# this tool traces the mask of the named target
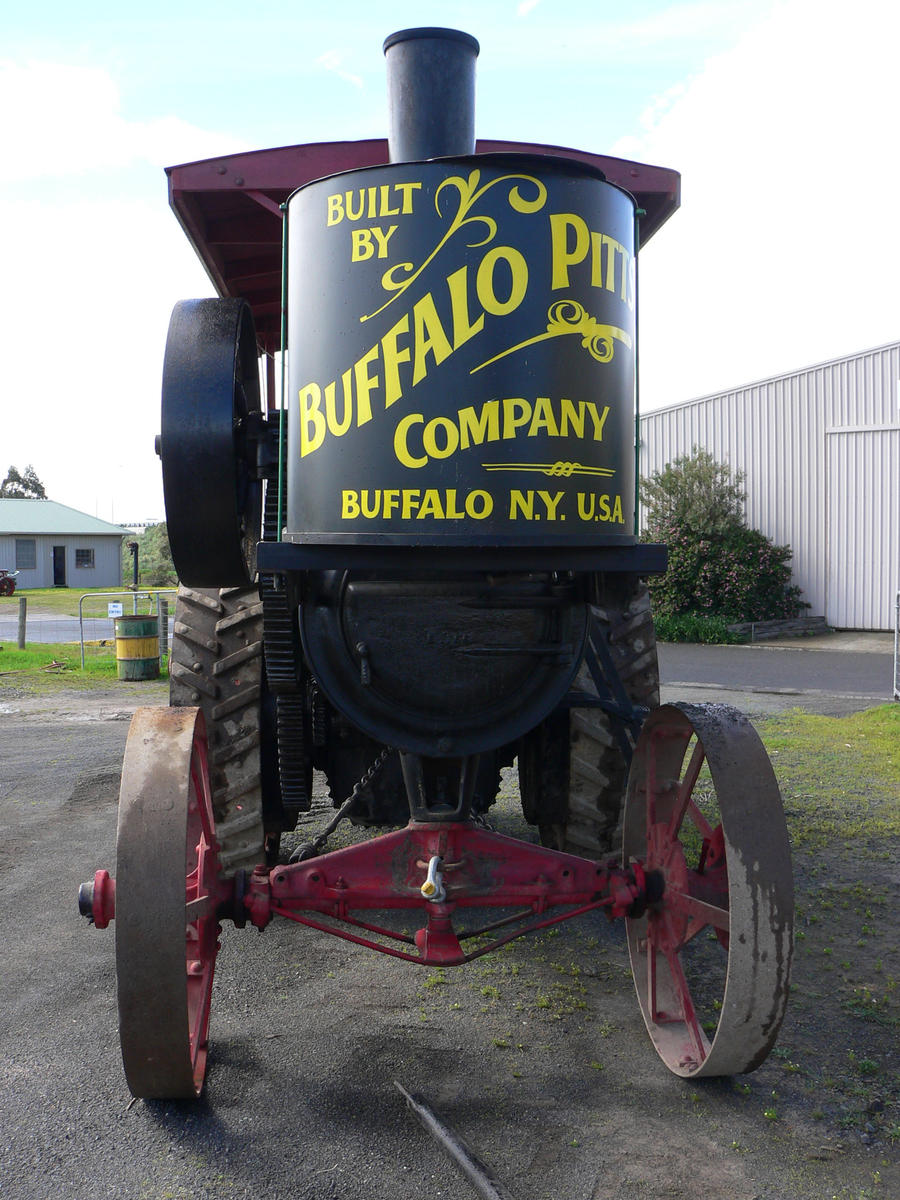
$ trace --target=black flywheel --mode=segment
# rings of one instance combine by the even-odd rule
[[[255,471],[255,442],[261,422],[258,354],[252,313],[247,302],[237,299],[202,299],[178,302],[173,310],[168,332],[162,382],[162,420],[160,446],[168,533],[175,567],[182,582],[193,587],[243,586],[255,577],[256,548],[261,529],[262,489]]]

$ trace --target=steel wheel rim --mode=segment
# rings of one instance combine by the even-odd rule
[[[787,1003],[792,950],[793,890],[788,836],[779,791],[766,751],[748,720],[728,705],[664,705],[649,716],[636,748],[626,799],[623,849],[626,861],[639,861],[664,884],[664,894],[643,916],[626,920],[629,952],[640,1007],[654,1047],[671,1071],[683,1077],[724,1075],[751,1071],[763,1061],[775,1043]],[[705,815],[700,776],[705,761],[718,806],[719,822]],[[707,930],[706,946],[698,939]]]
[[[203,718],[198,709],[138,708],[130,727],[123,769],[117,845],[116,951],[120,1040],[126,1078],[132,1094],[143,1098],[190,1098],[201,1094],[207,1063],[209,1014],[219,930],[216,895],[218,871]]]

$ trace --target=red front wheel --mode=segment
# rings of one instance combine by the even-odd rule
[[[206,733],[202,714],[197,708],[141,708],[136,711],[129,732],[123,768],[118,821],[115,924],[120,1040],[126,1079],[133,1095],[145,1098],[190,1098],[200,1095],[206,1069],[211,995],[219,932],[217,884],[219,875],[207,760]]]
[[[625,804],[624,861],[636,860],[655,875],[663,894],[642,917],[627,920],[629,950],[636,990],[648,1032],[661,1058],[673,1073],[686,1077],[725,1075],[755,1070],[774,1045],[787,1002],[792,951],[793,889],[788,837],[779,790],[765,749],[746,717],[726,705],[664,705],[650,713],[636,747]]]

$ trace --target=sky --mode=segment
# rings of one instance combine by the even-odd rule
[[[463,29],[479,39],[475,130],[479,137],[543,142],[644,161],[682,172],[682,206],[641,254],[641,407],[648,411],[900,339],[896,46],[900,43],[900,7],[890,0],[646,0],[482,0],[478,3],[393,0],[271,0],[259,6],[227,0],[153,3],[47,0],[6,13],[0,56],[0,264],[0,321],[4,359],[0,423],[0,467],[33,465],[52,499],[120,524],[164,518],[159,464],[152,447],[159,425],[160,376],[169,314],[178,299],[214,294],[167,204],[165,166],[247,149],[387,135],[383,38],[397,29],[430,24]]]

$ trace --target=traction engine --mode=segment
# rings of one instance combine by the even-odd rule
[[[264,927],[280,917],[419,965],[460,965],[523,934],[598,909],[625,921],[636,990],[649,1035],[667,1067],[684,1077],[752,1071],[772,1048],[785,1010],[792,945],[792,880],[786,828],[773,769],[749,721],[726,705],[660,705],[656,653],[645,578],[665,569],[666,550],[636,538],[637,251],[679,204],[676,172],[554,147],[474,140],[475,39],[454,30],[412,29],[388,37],[389,140],[289,147],[170,168],[171,202],[220,295],[175,306],[166,343],[159,442],[169,535],[180,580],[170,661],[170,706],[137,710],[127,739],[119,807],[116,880],[102,869],[80,890],[80,910],[101,929],[115,918],[120,1038],[127,1082],[135,1097],[193,1097],[203,1088],[214,965],[221,922]],[[515,764],[529,841],[495,832],[487,821],[503,772]],[[300,815],[311,811],[313,771],[324,774],[336,814],[315,839],[289,846]],[[326,842],[339,821],[393,830],[330,852]],[[410,935],[396,921],[410,910],[420,927]]]

